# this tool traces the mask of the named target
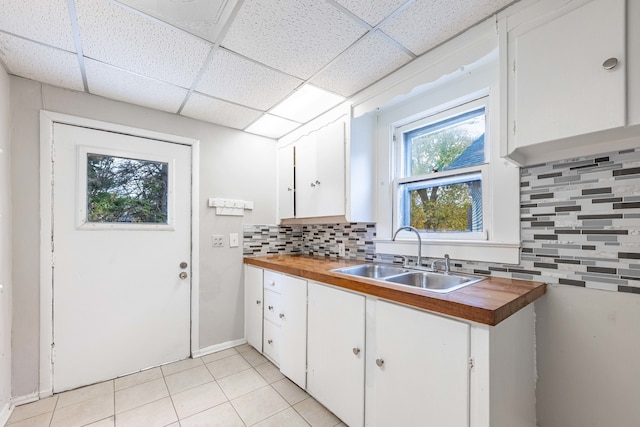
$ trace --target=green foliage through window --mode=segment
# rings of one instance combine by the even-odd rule
[[[167,195],[168,185],[168,163],[148,161],[96,154],[87,154],[87,218],[88,222],[109,223],[155,223],[166,224],[168,217],[168,199]]]
[[[420,230],[435,232],[459,232],[482,231],[482,198],[481,175],[475,173],[452,178],[449,173],[444,179],[439,176],[440,172],[485,164],[484,138],[485,132],[485,109],[481,108],[448,119],[426,125],[403,134],[404,177],[421,177],[421,179],[399,185],[401,208],[400,225],[410,225]]]

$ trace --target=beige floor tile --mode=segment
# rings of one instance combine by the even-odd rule
[[[203,365],[171,375],[164,377],[170,394],[176,394],[194,387],[213,381],[213,378],[210,373],[204,365]]]
[[[218,405],[227,401],[226,397],[217,383],[214,381],[174,395],[172,397],[175,409],[178,415],[179,419],[183,419]]]
[[[86,426],[87,427],[114,427],[115,425],[115,416],[111,416],[111,417],[101,420],[97,421]]]
[[[284,376],[277,367],[270,362],[269,362],[256,366],[255,368],[258,372],[268,383],[272,383],[280,380],[284,378]]]
[[[250,426],[271,416],[289,407],[289,405],[271,386],[267,386],[239,397],[231,401],[232,404],[244,422]]]
[[[14,423],[23,420],[47,413],[52,412],[56,405],[59,396],[53,396],[48,398],[43,399],[16,407],[8,421],[8,424]]]
[[[258,352],[254,349],[252,348],[240,354],[252,365],[250,366],[257,366],[267,362],[268,360]]]
[[[251,365],[240,355],[236,355],[209,363],[206,365],[209,370],[216,380],[251,368]]]
[[[13,422],[10,421],[7,425],[7,427],[49,427],[53,412],[49,412],[32,417],[27,418],[19,421]]]
[[[222,378],[218,382],[223,391],[230,400],[268,385],[266,381],[253,369],[250,369],[233,375]]]
[[[309,395],[295,384],[288,379],[284,377],[282,380],[272,383],[272,385],[276,391],[281,394],[290,405],[294,405],[297,403],[309,398]]]
[[[333,427],[340,423],[340,420],[319,403],[312,398],[310,398],[294,405],[294,409],[313,427]]]
[[[180,427],[245,427],[245,425],[234,409],[231,404],[227,402],[182,420],[180,422]]]
[[[65,392],[61,393],[58,398],[58,402],[56,406],[57,409],[72,405],[80,402],[111,394],[113,396],[114,388],[114,383],[112,379],[104,382]]]
[[[235,347],[234,348],[237,352],[242,353],[249,350],[250,349],[254,349],[253,347],[248,344],[243,344]]]
[[[114,415],[114,396],[113,393],[104,395],[88,400],[84,400],[78,403],[60,408],[56,408],[51,421],[51,427],[64,427],[83,426],[103,419]]]
[[[195,359],[190,358],[168,364],[161,367],[163,374],[166,376],[170,375],[187,370],[203,365],[202,359],[198,358]]]
[[[116,427],[152,427],[156,426],[161,427],[176,422],[177,418],[171,399],[168,397],[131,410],[120,414],[116,414]]]
[[[163,377],[163,373],[159,367],[149,369],[123,377],[115,379],[114,387],[116,391],[123,390],[123,389],[136,386],[146,382],[155,380]]]
[[[254,425],[254,427],[310,427],[304,420],[293,408],[289,407],[289,408],[270,417]]]
[[[174,423],[173,423],[165,427],[180,427],[180,423],[178,422]]]
[[[164,378],[160,378],[152,381],[147,382],[115,392],[115,410],[116,414],[121,413],[169,396],[168,390],[165,384]]]
[[[236,355],[239,353],[233,348],[232,348],[220,351],[200,357],[205,364],[210,363],[214,361],[226,358],[232,356]]]

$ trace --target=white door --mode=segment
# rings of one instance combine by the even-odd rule
[[[282,286],[281,307],[276,308],[281,330],[280,340],[281,344],[279,358],[280,370],[285,376],[302,388],[306,388],[306,360],[307,306],[307,282],[298,278],[282,275],[280,281]]]
[[[191,148],[187,146],[63,124],[54,124],[53,195],[53,341],[53,386],[55,392],[101,381],[139,370],[188,357],[190,353],[191,216]]]

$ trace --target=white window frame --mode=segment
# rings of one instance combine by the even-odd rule
[[[406,124],[395,126],[393,146],[394,155],[393,174],[393,229],[397,230],[401,226],[400,221],[402,208],[400,198],[400,185],[413,182],[423,182],[440,180],[445,184],[460,176],[466,176],[479,175],[483,184],[482,199],[483,230],[476,232],[434,232],[420,231],[422,240],[487,240],[486,226],[488,218],[487,212],[488,204],[488,192],[484,183],[488,180],[490,152],[490,144],[486,143],[490,138],[490,130],[489,121],[490,111],[488,94],[480,98],[467,102],[436,112],[429,113],[417,120]],[[433,174],[406,176],[405,165],[404,134],[414,130],[434,124],[478,109],[485,108],[485,142],[484,147],[485,163],[465,168],[443,171]],[[409,232],[403,230],[399,236],[406,238],[410,236]]]
[[[500,157],[501,103],[498,63],[497,59],[489,59],[474,68],[468,68],[439,82],[427,85],[424,90],[415,89],[411,95],[395,101],[377,112],[376,142],[377,148],[377,226],[376,253],[415,256],[417,252],[417,239],[414,233],[401,231],[394,242],[392,236],[397,227],[397,195],[395,173],[399,159],[396,143],[402,143],[399,137],[393,138],[398,128],[428,118],[433,122],[440,113],[444,118],[461,105],[464,110],[473,102],[483,99],[486,107],[485,159],[487,163],[481,167],[469,168],[482,172],[483,200],[483,235],[462,237],[460,233],[440,233],[430,236],[426,233],[421,234],[424,238],[422,252],[424,257],[434,258],[449,254],[452,259],[510,264],[518,264],[520,252],[519,168]],[[446,173],[462,173],[466,168]]]

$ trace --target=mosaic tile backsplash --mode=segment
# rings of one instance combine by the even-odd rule
[[[549,283],[640,294],[640,148],[531,166],[521,169],[521,236],[522,244],[520,265],[509,265],[452,260],[452,269],[462,272],[538,281]],[[376,234],[375,224],[354,223],[348,224],[279,226],[275,225],[244,226],[244,256],[284,253],[301,253],[320,256],[337,257],[337,243],[345,243],[347,258],[383,262],[402,262],[400,257],[375,253],[374,241]],[[431,260],[424,260],[428,266]]]

